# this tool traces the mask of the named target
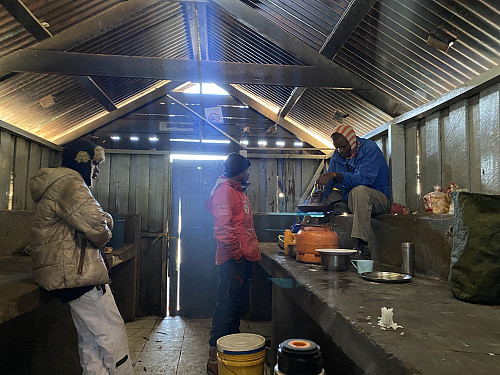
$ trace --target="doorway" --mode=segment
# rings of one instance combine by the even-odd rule
[[[168,310],[170,315],[179,315],[189,318],[212,318],[217,292],[217,269],[215,263],[216,242],[213,236],[213,220],[211,215],[205,207],[205,202],[209,197],[212,189],[221,172],[221,160],[173,160],[173,171],[172,218],[173,222],[172,231],[173,236],[177,237],[176,246],[172,246],[170,251],[168,272],[169,286]]]

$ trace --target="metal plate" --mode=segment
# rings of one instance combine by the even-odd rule
[[[369,281],[379,282],[392,283],[403,283],[410,282],[413,276],[406,274],[390,272],[366,272],[361,274],[362,278]]]

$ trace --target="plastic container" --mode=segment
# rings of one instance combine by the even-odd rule
[[[105,245],[113,248],[114,249],[119,249],[123,247],[124,241],[125,218],[125,215],[119,214],[111,214],[114,222],[114,226],[112,230],[112,237],[109,242]]]
[[[265,338],[259,335],[248,333],[240,333],[223,336],[217,340],[218,375],[264,375],[264,364],[266,355],[265,346]]]
[[[284,235],[284,253],[285,255],[289,255],[289,250],[288,246],[296,243],[296,234],[293,233],[292,234],[290,229],[286,229]]]
[[[296,260],[307,263],[321,263],[320,253],[315,250],[317,249],[336,249],[339,247],[338,236],[337,234],[330,225],[325,225],[307,226],[305,224],[297,234],[296,239],[297,251]]]
[[[279,344],[277,356],[277,363],[274,370],[274,375],[291,375],[295,374],[306,375],[322,375],[326,373],[323,368],[322,357],[319,345],[310,340],[304,339],[288,339]]]

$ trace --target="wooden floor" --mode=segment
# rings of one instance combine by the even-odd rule
[[[155,317],[144,317],[130,323],[125,323],[128,335],[130,352],[134,367],[134,374],[202,375],[206,373],[206,364],[208,353],[208,339],[211,323],[210,319],[186,319],[179,317],[169,317],[162,319]],[[242,319],[240,327],[240,332],[249,332],[259,334],[270,340],[271,332],[271,322],[250,322]],[[272,373],[271,369],[266,367],[266,375]]]

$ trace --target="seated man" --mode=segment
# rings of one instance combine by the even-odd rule
[[[337,207],[333,210],[338,212],[339,205],[349,209],[354,215],[353,225],[351,236],[355,241],[355,248],[360,251],[359,259],[371,259],[371,253],[368,247],[368,243],[370,231],[370,219],[373,214],[389,213],[390,208],[389,197],[390,193],[389,176],[389,169],[383,154],[375,142],[367,139],[357,137],[352,127],[348,125],[339,125],[333,130],[332,139],[335,149],[327,172],[319,176],[316,182],[317,189],[323,191],[323,198],[331,202],[338,201]],[[332,192],[333,188],[339,189]]]

